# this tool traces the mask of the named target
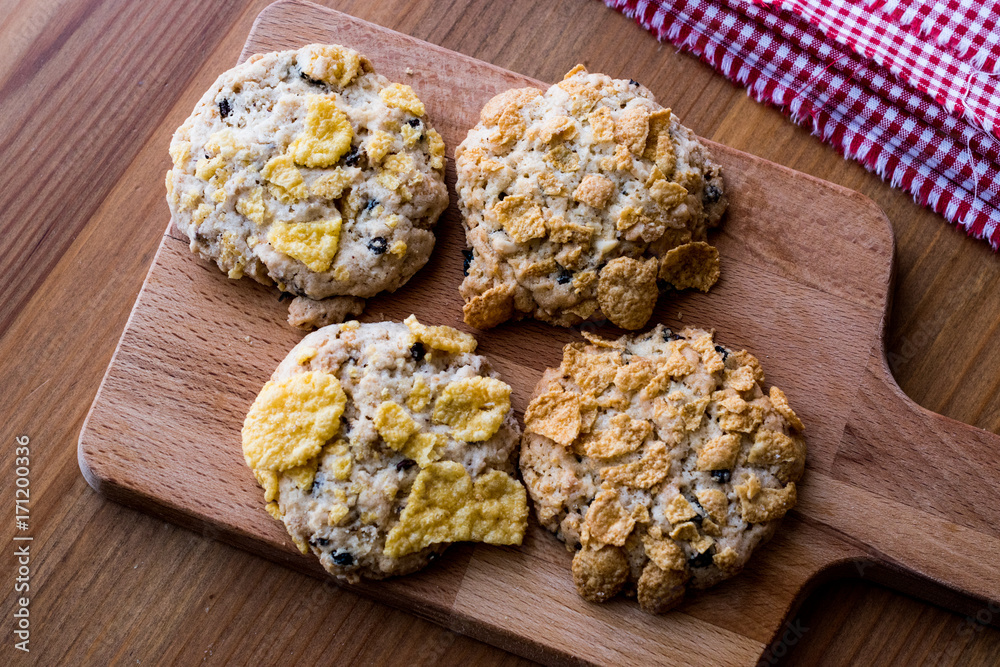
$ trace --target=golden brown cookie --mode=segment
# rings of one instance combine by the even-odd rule
[[[661,326],[648,333],[609,341],[590,336],[590,344],[567,344],[561,365],[545,372],[526,411],[520,458],[520,469],[540,522],[575,552],[572,576],[582,597],[592,601],[606,601],[620,592],[636,597],[644,610],[658,614],[678,604],[687,590],[709,587],[739,572],[756,546],[772,535],[781,517],[796,504],[796,485],[804,471],[806,448],[800,420],[778,387],[763,392],[764,376],[757,359],[745,351],[732,351],[716,344],[710,332],[688,328],[676,334]]]
[[[466,323],[479,328],[490,328],[506,320],[530,317],[565,326],[602,317],[627,330],[644,327],[663,289],[708,289],[719,277],[719,254],[707,242],[707,231],[718,224],[727,204],[722,175],[703,144],[667,109],[660,108],[649,91],[633,81],[617,80],[578,67],[545,93],[535,89],[508,90],[496,96],[483,108],[479,122],[456,151],[457,185],[469,249],[461,291]]]

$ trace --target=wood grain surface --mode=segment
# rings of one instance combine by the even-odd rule
[[[4,361],[3,465],[12,471],[14,435],[25,434],[32,439],[33,628],[31,657],[41,664],[214,660],[271,664],[286,661],[408,663],[517,661],[507,654],[213,541],[214,534],[186,531],[106,502],[87,488],[76,468],[74,442],[160,238],[165,211],[160,185],[168,136],[218,72],[232,64],[262,3],[219,4],[209,16],[194,3],[163,4],[67,0],[48,4],[0,2],[0,41],[8,55],[0,75],[0,137],[10,182],[0,192],[0,221],[4,299],[0,300],[0,356]],[[1000,293],[996,259],[983,244],[971,241],[769,110],[755,104],[705,67],[660,45],[629,21],[594,2],[507,3],[502,12],[486,2],[329,3],[339,9],[542,80],[554,80],[575,63],[643,81],[701,135],[845,185],[869,195],[887,212],[896,233],[898,270],[888,342],[889,366],[908,394],[927,408],[993,431],[1000,430],[997,400]],[[992,663],[998,654],[997,609],[986,605],[959,616],[871,585],[873,568],[864,563],[835,575],[855,577],[856,583],[829,582],[809,599],[774,651],[794,663]],[[914,479],[905,496],[871,507],[879,539],[895,534],[898,514],[930,471],[908,460],[891,481]],[[830,495],[843,494],[844,478],[886,452],[861,447],[873,434],[857,431],[833,462]],[[995,503],[981,503],[974,489],[947,487],[924,511],[949,513],[956,503],[974,510],[960,522],[973,529],[993,517]],[[966,549],[951,571],[990,563],[994,551],[985,546]],[[876,364],[864,395],[874,401],[889,384]],[[883,418],[870,421],[880,437],[911,437]],[[951,452],[959,459],[997,453],[985,444]],[[982,486],[991,483],[991,458],[983,458]],[[890,572],[880,574],[891,585],[912,585]],[[8,620],[15,601],[5,596],[0,609]],[[935,435],[950,443],[956,431],[947,429]],[[938,589],[923,592],[951,605]],[[18,658],[8,641],[2,655]]]

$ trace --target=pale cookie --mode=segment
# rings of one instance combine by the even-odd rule
[[[757,359],[745,351],[734,352],[715,344],[711,333],[689,328],[675,334],[661,325],[644,335],[607,341],[589,335],[592,344],[567,344],[560,368],[546,370],[525,413],[519,466],[540,523],[558,536],[575,555],[571,573],[581,596],[592,601],[606,601],[621,592],[636,597],[644,610],[659,614],[679,603],[688,589],[706,588],[740,572],[756,546],[771,536],[782,516],[796,504],[796,485],[804,471],[806,449],[801,422],[778,387],[763,391],[764,376]]]
[[[175,133],[169,146],[173,165],[166,178],[167,198],[175,226],[189,238],[191,250],[236,279],[246,275],[300,297],[289,321],[303,328],[318,326],[357,311],[362,299],[399,288],[427,261],[434,245],[433,225],[449,201],[444,179],[444,142],[430,125],[423,105],[409,86],[391,82],[375,72],[371,63],[353,50],[334,45],[313,44],[297,50],[258,54],[220,76]],[[303,300],[321,300],[333,297],[348,297],[344,303],[311,307]]]
[[[477,343],[472,336],[447,327],[426,327],[411,317],[404,323],[346,323],[325,327],[306,336],[282,361],[249,410],[242,432],[244,458],[263,488],[267,511],[283,522],[294,542],[305,554],[311,550],[330,573],[347,581],[405,574],[420,569],[456,540],[520,545],[527,524],[527,492],[514,476],[520,430],[510,406],[510,387],[500,380],[485,358],[473,353]]]
[[[461,285],[466,323],[485,329],[507,320],[531,317],[564,326],[605,318],[626,330],[644,327],[662,290],[693,288],[707,291],[719,277],[719,254],[707,242],[708,230],[718,224],[727,204],[721,171],[703,144],[640,84],[585,71],[580,65],[544,93],[533,88],[509,90],[491,99],[481,111],[481,118],[456,151],[457,188],[467,239],[465,278]]]

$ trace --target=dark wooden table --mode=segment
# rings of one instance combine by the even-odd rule
[[[13,546],[1,560],[7,591],[0,602],[4,625],[0,660],[42,664],[249,663],[495,664],[524,662],[517,657],[156,519],[108,502],[89,489],[76,466],[76,438],[166,225],[167,208],[153,221],[129,213],[162,197],[169,136],[217,74],[233,64],[263,0],[204,3],[186,0],[157,3],[120,0],[0,0],[0,166],[0,382],[0,481],[8,507],[0,538],[10,546],[15,534],[31,534],[30,655],[15,651],[12,615],[15,609]],[[971,239],[794,125],[691,57],[678,54],[596,0],[485,0],[329,1],[325,5],[542,80],[556,81],[574,64],[642,81],[698,134],[859,191],[872,198],[890,217],[897,237],[897,281],[889,333],[890,363],[903,390],[928,409],[1000,433],[1000,263],[987,244]],[[803,636],[789,646],[788,660],[795,664],[996,664],[1000,656],[1000,610],[971,619],[868,583],[863,578],[823,585],[805,602],[796,623]],[[30,531],[18,532],[14,526],[15,437],[30,437],[31,467]]]

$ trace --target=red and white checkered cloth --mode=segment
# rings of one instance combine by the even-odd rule
[[[884,0],[851,2],[847,0],[777,0],[773,2],[737,0],[605,0],[606,4],[632,17],[657,36],[697,55],[727,77],[743,85],[755,99],[779,107],[795,121],[885,179],[996,249],[1000,248],[1000,140],[995,135],[1000,129],[999,73],[995,72],[1000,61],[1000,0]]]

